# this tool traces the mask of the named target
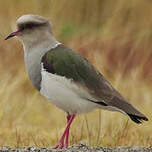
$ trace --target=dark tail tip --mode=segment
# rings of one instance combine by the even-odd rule
[[[128,114],[128,115],[131,119],[133,121],[138,124],[141,124],[143,120],[145,121],[149,121],[147,120],[149,119],[144,116],[139,116],[131,114]]]

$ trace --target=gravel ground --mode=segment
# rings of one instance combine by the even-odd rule
[[[124,147],[90,147],[83,145],[76,145],[74,146],[70,146],[69,148],[60,150],[61,149],[55,149],[57,150],[50,148],[44,148],[30,147],[14,148],[6,147],[2,147],[0,148],[0,152],[152,152],[152,147],[137,147],[139,146],[131,147],[126,147],[128,146]]]

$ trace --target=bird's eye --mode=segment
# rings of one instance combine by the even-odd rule
[[[22,32],[25,28],[25,25],[20,25],[19,28]]]
[[[19,25],[19,29],[22,31],[28,29],[33,29],[33,28],[41,26],[41,24],[31,23],[27,23]]]
[[[19,26],[19,29],[22,31],[26,29],[30,29],[34,27],[33,24],[29,23],[31,24],[23,24]]]

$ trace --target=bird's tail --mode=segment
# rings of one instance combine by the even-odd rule
[[[138,124],[142,123],[142,121],[148,121],[148,119],[145,115],[140,112],[130,104],[125,101],[125,99],[117,97],[114,97],[110,103],[108,103],[112,106],[115,106],[116,107],[125,113],[129,116],[131,120]]]
[[[131,114],[128,114],[128,115],[133,122],[134,120],[134,122],[139,124],[142,123],[143,119],[145,121],[148,121],[148,118],[144,116],[140,116]]]

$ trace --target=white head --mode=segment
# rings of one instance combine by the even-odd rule
[[[17,30],[9,35],[8,36],[5,40],[9,39],[10,38],[15,36],[19,37],[21,41],[22,41],[24,45],[32,45],[40,43],[44,41],[50,40],[55,41],[55,40],[52,33],[51,25],[48,19],[45,18],[37,15],[24,15],[20,17],[19,17],[17,21]]]

